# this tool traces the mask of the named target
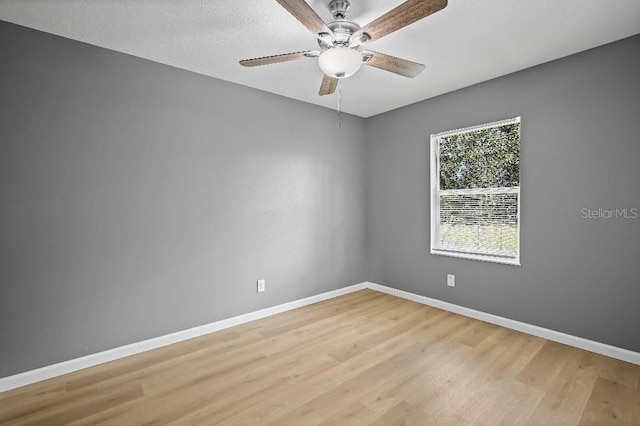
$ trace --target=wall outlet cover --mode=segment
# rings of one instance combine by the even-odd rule
[[[455,275],[451,274],[448,274],[447,277],[447,285],[451,287],[455,287]]]

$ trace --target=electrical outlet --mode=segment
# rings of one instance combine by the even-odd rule
[[[262,279],[257,281],[257,292],[259,293],[264,292],[266,288],[266,284],[264,279]]]
[[[447,285],[451,287],[455,287],[455,275],[451,274],[448,274],[447,277]]]

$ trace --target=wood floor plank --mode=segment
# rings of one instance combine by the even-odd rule
[[[43,410],[55,404],[66,395],[65,384],[59,381],[50,380],[45,383],[38,383],[30,385],[7,392],[1,393],[3,397],[0,401],[0,421],[20,416],[33,411]],[[37,385],[41,385],[40,390]]]
[[[599,374],[599,368],[594,361],[595,354],[583,351],[576,351],[566,356],[570,357],[558,376],[551,384],[549,390],[529,418],[528,423],[533,426],[543,424],[572,425],[577,424],[591,393]]]
[[[546,391],[551,383],[555,380],[567,361],[566,355],[574,349],[565,345],[550,341],[546,341],[541,349],[523,371],[518,375],[517,379],[523,383],[536,387],[541,390]]]
[[[613,382],[616,382],[631,388],[637,388],[637,384],[640,379],[640,366],[599,355],[597,358],[602,365],[599,375],[603,378]]]
[[[346,407],[330,416],[324,421],[318,424],[321,426],[333,426],[337,425],[346,426],[357,426],[369,424],[378,416],[367,407],[357,402]]]
[[[305,354],[309,357],[320,357],[322,353],[322,348],[327,349],[331,349],[336,343],[340,344],[344,338],[354,338],[358,335],[354,333],[352,329],[348,331],[351,335],[345,333],[341,336],[335,335],[323,340],[320,340],[312,345],[301,346],[293,350],[286,356],[292,359],[299,359]],[[207,421],[214,421],[213,417],[215,417],[215,421],[220,421],[229,416],[242,411],[242,404],[235,403],[224,406],[218,403],[206,406],[190,417],[197,417],[201,422],[203,418]],[[281,351],[276,355],[270,357],[271,361],[268,368],[273,370],[274,366],[274,357],[283,356]],[[295,378],[302,379],[302,375]]]
[[[409,314],[411,313],[416,314],[421,313],[414,310],[418,307],[409,305],[404,307],[398,307],[398,309],[406,310],[406,313]],[[408,315],[401,320],[400,319],[400,323],[413,324],[415,327],[415,323],[413,321],[415,315]],[[372,361],[378,360],[379,361],[380,359],[384,360],[384,356],[378,356],[377,358],[373,358]],[[335,387],[332,390],[332,394],[336,394]],[[373,364],[378,370],[379,364]],[[356,370],[355,368],[351,370],[352,375]],[[367,345],[365,342],[365,346],[369,347],[372,345]],[[330,345],[327,349],[327,351],[331,349]],[[312,408],[316,408],[309,403]],[[410,306],[411,310],[406,309]],[[394,336],[397,338],[399,335]],[[374,340],[376,336],[373,336]],[[309,395],[308,391],[306,395]],[[394,352],[389,352],[392,354]],[[384,375],[381,376],[384,377]],[[315,410],[318,411],[320,410]]]
[[[473,424],[473,417],[482,415],[482,411],[472,411],[470,407],[479,405],[478,398],[483,401],[484,410],[491,410],[486,406],[498,399],[498,392],[487,390],[487,386],[501,382],[499,389],[513,387],[520,392],[523,401],[518,401],[517,406],[533,410],[533,404],[540,393],[514,385],[514,377],[520,372],[523,361],[530,360],[542,344],[539,339],[506,329],[499,329],[474,348],[458,343],[457,350],[452,346],[451,356],[440,359],[431,371],[424,372],[422,377],[418,375],[406,390],[399,390],[405,400],[412,404],[421,406],[427,415],[430,423],[437,424],[463,424],[469,421]],[[516,413],[503,413],[503,416],[514,415]]]
[[[429,393],[422,399],[429,402],[428,406],[431,411],[437,411],[443,407],[451,408],[456,406],[450,401],[463,401],[473,387],[481,385],[488,381],[514,377],[521,369],[520,365],[532,358],[542,343],[537,341],[534,337],[506,329],[499,329],[490,335],[480,344],[474,348],[458,343],[456,338],[445,348],[449,355],[438,360],[437,364],[429,371],[424,372],[425,377],[416,376],[415,380],[418,385],[429,389],[422,391]],[[420,394],[409,388],[408,394],[402,397],[412,403],[418,403],[413,395]],[[420,384],[425,381],[428,385]]]
[[[305,306],[303,310],[305,317],[313,317],[319,320],[325,318],[338,316],[346,312],[352,312],[356,310],[365,310],[377,305],[376,301],[384,301],[384,294],[367,289],[365,289],[321,302]],[[288,311],[255,321],[236,326],[230,329],[241,333],[245,333],[250,331],[257,332],[273,328],[290,323],[292,318]],[[299,318],[296,314],[295,319]]]
[[[461,343],[472,347],[476,347],[479,343],[483,341],[490,335],[496,331],[500,327],[493,324],[488,323],[479,321],[475,321],[473,327],[460,336],[456,341]]]
[[[371,392],[365,396],[359,399],[360,403],[366,406],[375,413],[378,413],[378,416],[381,416],[402,401],[400,398],[394,394],[390,394],[384,389],[380,389],[376,392]]]
[[[502,379],[495,381],[488,381],[480,387],[474,387],[474,391],[469,393],[471,397],[466,399],[464,404],[458,407],[455,414],[472,423],[491,425],[501,424],[508,425],[520,425],[527,421],[544,396],[544,392],[538,389],[514,380],[506,379]]]
[[[259,365],[246,367],[241,364],[236,365],[220,374],[194,376],[189,380],[171,384],[169,389],[151,396],[138,404],[119,407],[87,420],[85,424],[119,425],[135,419],[135,424],[153,425],[176,421],[193,413],[197,413],[193,418],[204,424],[208,424],[206,413],[218,416],[228,416],[241,411],[252,404],[252,398],[258,397],[263,392],[269,394],[291,385],[300,378],[322,371],[336,364],[335,360],[327,356],[316,356],[308,353],[305,358],[299,356],[281,360],[278,364],[266,362]],[[201,411],[203,407],[207,408],[211,411]]]
[[[330,412],[344,409],[353,404],[371,392],[397,382],[405,380],[429,362],[427,348],[424,344],[416,343],[405,350],[373,366],[339,385],[331,388],[306,403],[319,412]]]
[[[408,368],[384,376],[384,384],[370,389],[360,395],[352,391],[351,396],[358,395],[360,401],[377,412],[382,412],[397,404],[402,400],[412,402],[412,398],[419,400],[430,399],[437,390],[442,379],[442,373],[446,370],[441,367],[450,361],[455,370],[455,364],[461,354],[467,352],[471,349],[465,345],[451,344],[459,333],[463,333],[473,325],[466,318],[458,317],[453,321],[442,322],[450,329],[440,329],[441,337],[440,341],[433,341],[426,345],[429,349],[419,361],[414,363]],[[339,403],[343,404],[350,399],[345,398]]]
[[[217,343],[224,343],[241,338],[240,334],[233,332],[225,333],[215,333],[202,338],[198,338],[161,348],[144,355],[137,355],[129,357],[117,363],[106,363],[96,367],[89,373],[72,379],[67,382],[66,387],[66,391],[72,391],[96,384],[130,372],[139,370],[152,365],[161,363],[168,360],[173,360],[180,355],[187,354],[191,355],[195,352],[201,349],[210,348]]]
[[[521,425],[640,424],[640,366],[631,364],[367,289],[77,372],[0,394],[0,424],[15,426],[40,425],[222,425],[331,425],[335,424],[416,425]]]
[[[421,309],[415,306],[411,306],[412,309],[401,316],[392,311],[385,312],[386,321],[368,333],[355,340],[347,347],[330,352],[329,355],[342,362],[388,340],[392,337],[403,333],[414,328],[439,314],[439,311]],[[388,318],[390,312],[395,315],[390,318]],[[402,304],[399,309],[403,308]]]
[[[281,417],[274,422],[269,423],[269,426],[315,426],[321,423],[324,419],[322,416],[306,404],[302,404],[296,409]]]
[[[234,416],[242,414],[248,409],[253,407],[255,403],[271,395],[278,395],[285,390],[336,365],[336,361],[323,354],[311,358],[308,362],[297,364],[288,364],[285,368],[273,371],[262,379],[251,383],[244,382],[240,388],[230,390],[232,391],[204,405],[199,409],[190,413],[182,418],[177,424],[190,424],[196,419],[199,424],[218,424]]]
[[[507,330],[501,345],[506,349],[489,362],[489,368],[485,370],[485,373],[489,373],[498,378],[514,378],[519,375],[537,357],[544,347],[546,343],[543,339],[513,330]]]
[[[345,410],[350,405],[361,401],[368,407],[374,407],[379,396],[388,397],[385,389],[395,389],[413,378],[423,369],[433,364],[435,359],[450,355],[450,351],[444,350],[445,345],[441,344],[442,351],[435,351],[432,345],[416,342],[416,344],[404,352],[373,366],[368,370],[363,372],[338,386],[337,385],[306,403],[317,411]],[[446,341],[454,338],[460,332],[471,326],[467,318],[458,317],[453,321],[442,322],[449,328],[439,328],[441,341]],[[408,321],[409,325],[413,321]]]
[[[410,376],[405,376],[405,380],[389,384],[376,393],[368,396],[364,401],[368,404],[375,404],[378,399],[387,400],[402,400],[412,405],[421,404],[425,407],[431,407],[434,402],[438,400],[439,396],[443,395],[451,389],[450,385],[454,380],[456,368],[463,362],[468,359],[469,348],[461,345],[442,346],[439,350],[430,350],[428,362],[422,368],[418,369]]]
[[[298,389],[292,388],[284,391],[278,395],[271,395],[267,398],[260,401],[254,406],[242,413],[229,419],[221,424],[234,425],[244,424],[249,425],[273,422],[299,406],[306,403],[314,397],[340,384],[379,363],[381,359],[385,359],[413,345],[415,342],[409,342],[404,339],[393,339],[384,345],[376,347],[337,365],[308,380],[301,382]]]
[[[619,383],[610,381],[602,378],[598,378],[592,391],[590,397],[582,414],[579,425],[635,425],[640,424],[640,419],[634,417],[639,395],[637,390],[631,388]]]
[[[359,339],[364,334],[371,333],[380,330],[363,313],[354,311],[349,318],[333,318],[295,330],[292,334],[296,339],[292,339],[289,335],[282,336],[282,340],[289,346],[281,347],[269,344],[263,351],[269,355],[277,355],[283,351],[291,351],[293,347],[301,345],[306,346],[322,343],[324,353],[329,351],[328,343],[332,341],[331,346],[336,348],[345,346]],[[386,306],[383,304],[379,306],[374,306],[375,310],[368,310],[368,314],[374,313],[379,314],[387,313],[388,311],[397,312],[401,312],[403,308],[399,303],[391,303]],[[339,335],[340,331],[344,333],[340,342],[333,343]],[[391,327],[388,321],[383,323],[379,326]]]
[[[224,368],[229,361],[237,363],[239,359],[247,363],[244,367],[250,367],[252,363],[263,361],[262,350],[263,345],[275,351],[279,348],[284,351],[278,344],[278,338],[267,340],[255,333],[253,327],[247,332],[243,333],[241,337],[236,340],[227,339],[212,345],[208,338],[205,345],[198,341],[191,345],[191,351],[184,354],[176,352],[172,363],[165,363],[164,359],[158,360],[150,366],[146,367],[149,362],[139,361],[134,358],[132,362],[124,363],[122,379],[127,380],[135,379],[144,381],[147,391],[157,392],[153,383],[160,383],[159,389],[170,387],[181,381],[188,380],[190,376],[197,376],[201,374],[198,370],[202,364],[214,365],[216,369]],[[318,321],[324,333],[332,334],[332,339],[341,334],[330,327],[322,321]],[[192,368],[186,372],[180,369],[174,369],[173,364],[178,361],[182,363],[188,363]],[[125,375],[131,369],[129,364],[137,362],[139,370],[135,370],[136,375]],[[290,338],[284,340],[290,343],[296,341]],[[286,348],[288,352],[292,352],[291,348]],[[103,377],[104,381],[112,377]],[[209,373],[215,372],[210,367]]]
[[[373,422],[371,424],[375,426],[421,426],[425,425],[425,413],[421,408],[410,404],[405,401],[399,401],[398,403]]]
[[[138,384],[130,384],[121,388],[112,390],[107,393],[102,393],[72,400],[62,404],[58,404],[46,410],[33,411],[26,415],[12,418],[7,424],[18,426],[26,425],[41,426],[45,426],[66,425],[78,419],[97,413],[102,412],[116,406],[141,398],[143,395],[142,387]]]

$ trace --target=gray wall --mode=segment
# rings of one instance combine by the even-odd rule
[[[340,129],[336,112],[10,24],[0,21],[0,373],[2,377],[365,281],[365,119],[345,115]],[[266,278],[267,292],[256,294],[256,279]]]
[[[640,35],[448,94],[368,119],[366,130],[367,143],[368,241],[368,280],[422,295],[636,351],[640,348],[640,219],[582,219],[582,209],[640,208],[640,141],[638,135],[640,106]],[[522,115],[521,166],[521,267],[429,255],[429,134],[507,118]],[[456,274],[456,288],[446,287],[446,273]]]

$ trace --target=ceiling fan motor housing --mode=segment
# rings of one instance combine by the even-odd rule
[[[349,45],[351,35],[357,31],[360,30],[360,26],[355,22],[347,20],[342,19],[327,23],[327,27],[329,27],[335,35],[334,44],[341,45]],[[320,46],[323,47],[323,44],[319,42]]]

